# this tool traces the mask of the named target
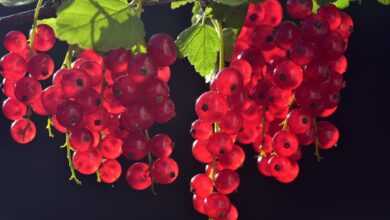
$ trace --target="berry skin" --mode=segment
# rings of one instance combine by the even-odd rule
[[[27,45],[27,39],[25,35],[22,32],[18,31],[11,31],[7,33],[4,38],[3,43],[4,46],[7,51],[17,53],[21,52],[26,49]]]
[[[57,107],[56,117],[60,125],[61,125],[67,128],[74,128],[78,126],[79,126],[83,119],[84,114],[81,106],[77,103],[69,100],[64,102]]]
[[[292,47],[294,42],[299,38],[301,34],[298,27],[293,23],[288,21],[286,21],[281,24],[277,29],[275,33],[275,43],[280,47],[283,49],[287,50],[291,48]]]
[[[241,74],[236,70],[232,68],[225,68],[218,73],[215,78],[211,83],[210,87],[211,89],[219,92],[224,95],[229,96],[242,90],[243,86],[243,82]]]
[[[152,114],[147,106],[143,104],[134,104],[130,106],[129,106],[125,112],[120,115],[120,123],[122,127],[130,131],[135,131],[142,130],[150,128],[153,124],[154,123],[154,119]]]
[[[265,15],[265,10],[262,4],[255,4],[251,3],[248,7],[248,11],[245,20],[245,26],[250,27],[252,27],[262,25],[263,20]]]
[[[303,78],[303,73],[302,68],[291,61],[287,60],[278,64],[275,68],[273,72],[273,82],[280,88],[286,90],[291,90],[296,88],[299,87],[302,82]]]
[[[102,157],[101,153],[96,150],[90,150],[88,151],[80,152],[76,151],[73,155],[72,163],[73,163],[75,169],[82,174],[86,175],[90,175],[96,172],[100,166]]]
[[[229,210],[227,214],[223,217],[221,218],[217,218],[214,220],[237,220],[238,218],[238,214],[239,216],[237,208],[233,205],[231,205]]]
[[[45,80],[47,79],[53,74],[55,66],[53,59],[49,56],[49,55],[41,53],[43,54],[37,54],[30,58],[30,59],[27,64],[27,69],[28,73],[30,73],[33,78],[37,80]]]
[[[169,121],[176,116],[175,104],[174,103],[171,99],[167,99],[160,104],[156,106],[155,107],[152,112],[153,114],[154,120],[158,123],[162,124],[167,122]]]
[[[28,77],[25,77],[16,82],[15,87],[15,97],[20,101],[24,103],[29,104],[33,102],[37,99],[41,97],[42,87],[40,83],[36,80]]]
[[[1,67],[1,73],[4,78],[10,80],[14,81],[22,79],[25,75],[27,70],[27,65],[25,59],[21,56],[15,53],[10,53],[3,56],[0,61]]]
[[[207,141],[195,140],[192,147],[192,153],[193,155],[196,160],[202,163],[208,163],[212,162],[213,158],[213,155],[208,151],[207,146]]]
[[[312,0],[288,0],[287,3],[287,11],[290,16],[295,19],[303,19],[311,15],[313,6]]]
[[[270,170],[270,165],[269,160],[270,162],[271,157],[258,157],[257,164],[258,171],[264,176],[268,176],[266,177],[272,176],[271,169]]]
[[[160,158],[169,157],[172,153],[174,144],[172,140],[168,135],[164,134],[156,134],[149,142],[149,148],[153,156]]]
[[[204,199],[204,205],[205,211],[209,217],[213,218],[217,218],[224,217],[229,211],[231,204],[231,203],[228,197],[220,193],[213,193]]]
[[[177,51],[176,46],[173,39],[167,34],[161,33],[153,35],[149,40],[148,45],[148,52],[154,61],[157,66],[169,66],[173,64],[176,60],[177,55]]]
[[[123,142],[120,138],[117,138],[111,135],[105,136],[101,143],[101,151],[104,158],[111,159],[116,159],[122,154],[122,150]]]
[[[70,134],[69,140],[72,148],[74,151],[83,152],[87,151],[93,146],[94,140],[93,134],[88,130],[84,128],[79,128],[77,129],[73,129]]]
[[[38,25],[36,30],[34,40],[33,49],[40,52],[44,52],[48,51],[54,47],[56,40],[55,35],[53,29],[49,26],[45,24],[42,24]]]
[[[92,113],[96,111],[101,107],[102,103],[101,99],[100,94],[93,89],[92,88],[88,88],[88,89],[83,90],[75,97],[75,101],[81,106],[84,113],[87,114]]]
[[[137,83],[142,83],[151,78],[156,76],[157,74],[157,67],[153,60],[150,56],[143,54],[137,54],[132,58],[128,64],[128,72],[130,79]]]
[[[169,89],[168,85],[164,82],[158,79],[153,78],[149,80],[144,84],[142,89],[147,103],[151,108],[153,108],[159,105],[165,101],[169,96]]]
[[[339,139],[339,132],[337,128],[331,123],[326,121],[320,121],[322,122],[318,122],[317,126],[318,134],[318,139],[320,144],[320,148],[323,149],[329,149],[335,146],[337,143]]]
[[[268,26],[274,27],[278,26],[281,22],[283,18],[283,9],[280,2],[277,0],[265,0],[260,3],[263,6],[265,13],[262,23],[263,25]]]
[[[137,93],[139,85],[129,78],[127,74],[116,79],[112,87],[112,93],[115,98],[123,105],[125,106],[133,104],[137,99],[138,95]]]
[[[42,98],[42,103],[46,111],[50,114],[55,114],[57,111],[57,107],[65,101],[65,98],[62,90],[61,87],[53,85],[46,88],[46,89],[42,91],[41,100]]]
[[[219,158],[218,163],[220,165],[225,169],[236,170],[242,166],[245,160],[245,153],[243,149],[238,145],[234,145],[232,150],[229,152],[223,155]]]
[[[289,171],[291,168],[291,163],[289,159],[285,157],[276,156],[278,157],[273,157],[270,162],[269,167],[272,176],[276,178],[281,178],[287,175],[288,175]]]
[[[113,183],[118,180],[121,174],[122,170],[120,163],[116,160],[107,160],[103,162],[99,169],[99,174],[102,182],[109,184]]]
[[[27,107],[24,103],[20,102],[14,98],[7,98],[7,99],[3,101],[2,110],[5,117],[10,120],[17,120],[22,118],[27,112]]]
[[[152,180],[150,174],[149,165],[145,163],[138,162],[133,164],[128,168],[126,175],[126,179],[128,184],[132,189],[139,190],[144,190],[150,187],[152,183]]]
[[[82,63],[78,69],[82,70],[83,71],[90,77],[92,87],[93,86],[95,86],[102,82],[103,78],[103,67],[99,64],[95,62],[91,61],[86,61]]]
[[[299,173],[299,167],[298,163],[294,161],[290,161],[290,168],[286,174],[281,176],[276,177],[276,178],[279,182],[287,184],[290,183],[296,179]]]
[[[235,191],[238,187],[240,183],[240,179],[238,173],[234,171],[226,169],[227,170],[223,170],[217,173],[215,181],[215,187],[219,193],[226,194],[226,195],[231,193]]]
[[[220,121],[219,125],[221,130],[222,131],[229,134],[236,134],[240,129],[242,127],[243,121],[241,118],[241,115],[235,111],[230,111],[225,114],[225,116]]]
[[[197,99],[195,107],[196,114],[197,114],[199,118],[208,121],[212,122],[220,120],[224,115],[227,112],[228,108],[227,103],[224,97],[216,92],[212,91],[209,91],[204,93]]]
[[[80,70],[72,69],[73,70],[65,71],[62,76],[61,83],[61,84],[64,94],[67,98],[72,98],[76,96],[82,91],[87,88],[91,87],[91,81],[89,76],[84,72]]]
[[[330,30],[333,31],[337,30],[340,25],[342,21],[342,19],[339,10],[336,6],[332,4],[328,4],[319,8],[318,13],[318,14],[321,18],[327,22]]]
[[[311,115],[310,115],[302,109],[295,109],[290,112],[287,123],[290,131],[296,134],[300,134],[304,133],[310,129],[311,129],[312,125],[312,119]]]
[[[299,144],[298,140],[294,134],[288,131],[282,130],[274,134],[272,146],[277,154],[281,156],[288,157],[292,155],[298,150]]]
[[[35,138],[36,134],[36,128],[35,124],[31,120],[22,118],[13,122],[10,129],[11,136],[13,140],[20,144],[25,144],[29,143]]]
[[[195,194],[193,196],[193,206],[196,211],[202,214],[206,215],[205,209],[204,206],[204,199],[206,199]]]
[[[1,89],[5,96],[12,98],[16,98],[15,95],[15,81],[6,79],[5,77],[2,82]]]
[[[318,16],[311,16],[304,20],[301,25],[304,40],[312,41],[316,42],[322,39],[329,33],[329,27],[327,22],[322,19]]]
[[[160,80],[167,83],[170,79],[171,75],[171,71],[169,66],[165,66],[163,67],[158,67],[157,74],[158,75],[156,77]]]
[[[123,153],[124,155],[127,159],[136,161],[141,160],[146,157],[146,156],[149,152],[149,147],[146,138],[143,134],[137,133],[131,133],[124,142],[123,145]]]
[[[178,175],[179,169],[178,165],[177,164],[173,159],[169,158],[160,158],[156,160],[153,163],[151,170],[151,175],[153,178],[153,180],[160,184],[170,184],[175,181]]]
[[[316,52],[318,49],[310,42],[299,40],[293,44],[293,46],[290,51],[290,59],[295,63],[299,65],[305,65],[310,63],[315,58]]]
[[[85,49],[79,54],[78,58],[84,59],[86,60],[95,62],[99,64],[100,65],[102,65],[104,61],[102,56],[97,53],[93,50],[91,49]]]
[[[208,196],[213,192],[213,188],[214,188],[212,180],[205,174],[198,174],[191,178],[191,191],[198,196],[202,197],[203,198]]]
[[[190,132],[193,138],[195,139],[202,140],[206,140],[212,135],[213,131],[213,127],[212,123],[198,119],[192,123]]]
[[[233,149],[233,140],[231,136],[225,133],[219,132],[218,133],[214,133],[210,138],[207,145],[207,148],[210,153],[215,156],[221,156],[229,152]]]
[[[352,33],[353,31],[354,24],[352,18],[346,13],[342,11],[340,11],[341,19],[341,23],[337,30],[336,30],[344,39],[348,39]]]

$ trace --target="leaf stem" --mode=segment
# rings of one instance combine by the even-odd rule
[[[30,38],[31,38],[30,45],[32,47],[33,47],[35,38],[36,31],[38,19],[39,19],[39,13],[43,3],[43,0],[38,0],[36,7],[34,11],[33,21],[32,30]]]

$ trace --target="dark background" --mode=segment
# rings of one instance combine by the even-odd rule
[[[256,169],[256,162],[250,149],[247,149],[247,158],[245,166],[240,170],[241,185],[237,193],[233,194],[231,198],[238,207],[241,220],[272,220],[295,219],[336,220],[375,220],[390,219],[389,122],[390,57],[387,55],[390,50],[390,7],[381,6],[373,0],[365,0],[362,5],[353,4],[348,10],[355,22],[355,31],[352,37],[347,55],[350,67],[346,75],[347,87],[344,91],[340,108],[332,119],[340,129],[342,137],[337,149],[322,153],[325,159],[318,164],[315,160],[312,149],[306,151],[301,164],[301,173],[295,184],[283,185],[259,175]],[[153,196],[150,191],[136,192],[127,187],[123,178],[113,187],[96,183],[94,176],[84,178],[82,187],[68,181],[69,174],[64,150],[59,148],[63,141],[62,135],[57,135],[55,139],[49,139],[45,130],[45,119],[35,117],[39,131],[38,136],[33,143],[26,145],[14,144],[9,135],[10,122],[0,115],[0,220],[32,219],[36,220],[57,219],[133,219],[138,220],[175,219],[186,220],[207,218],[198,214],[192,209],[191,194],[188,189],[188,183],[192,175],[202,171],[202,166],[193,159],[191,153],[192,137],[187,133],[191,123],[195,118],[193,107],[196,97],[207,88],[203,81],[186,61],[180,60],[173,67],[173,76],[170,84],[173,98],[177,105],[177,117],[169,123],[156,129],[163,130],[172,135],[176,142],[176,147],[173,157],[180,163],[181,175],[173,185],[157,186],[158,196]],[[186,7],[176,11],[171,11],[168,6],[146,7],[143,17],[148,35],[159,32],[167,32],[174,36],[190,24],[190,8]],[[27,32],[31,24],[18,26],[0,26],[0,40],[10,29],[18,29]],[[0,16],[32,8],[32,5],[18,8],[0,8]],[[64,48],[60,43],[52,53],[59,63],[63,56]],[[1,54],[6,53],[1,47]]]

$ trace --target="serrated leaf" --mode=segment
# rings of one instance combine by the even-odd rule
[[[225,27],[229,27],[236,28],[239,30],[242,26],[245,20],[248,5],[244,4],[236,7],[231,7],[224,5],[212,3],[210,6],[213,10],[213,17],[217,19],[218,21],[222,22],[222,26]]]
[[[224,57],[225,61],[230,62],[236,39],[237,38],[238,30],[234,28],[227,28],[223,29],[224,50]]]
[[[193,26],[192,26],[182,32],[178,37],[176,41],[176,44],[182,56],[186,57],[200,75],[204,77],[214,73],[216,65],[218,53],[220,49],[220,39],[217,33],[214,28],[209,25],[205,24],[198,24]]]
[[[134,10],[128,6],[127,0],[73,0],[64,2],[57,11],[57,16],[54,28],[58,38],[65,41],[69,44],[75,44],[82,48],[93,48],[99,51],[108,51],[115,48],[130,48],[136,44],[143,43],[145,34],[143,23]]]
[[[52,27],[54,31],[57,29],[56,24],[56,20],[57,22],[56,18],[48,18],[46,19],[38,20],[38,24],[44,24],[48,25]]]
[[[390,0],[378,0],[378,2],[384,5],[390,5]]]
[[[340,9],[344,9],[348,7],[349,7],[350,3],[350,0],[338,0],[332,3],[338,8]]]
[[[33,3],[36,0],[0,0],[0,4],[6,7],[11,7],[24,5]]]
[[[245,0],[216,0],[216,2],[224,5],[232,6],[236,6],[244,4],[247,1]]]
[[[192,3],[195,1],[193,0],[175,0],[171,2],[171,9],[176,9],[186,5],[190,3]]]

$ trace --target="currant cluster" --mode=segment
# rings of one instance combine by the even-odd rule
[[[288,0],[286,5],[288,14],[293,19],[283,21],[283,8],[278,0],[265,0],[260,3],[253,3],[249,5],[245,22],[237,39],[230,66],[223,69],[215,76],[210,85],[210,90],[202,94],[196,102],[195,110],[199,119],[192,124],[192,135],[195,140],[192,150],[193,155],[199,162],[207,164],[205,173],[194,176],[191,182],[191,187],[194,193],[193,204],[197,211],[214,219],[234,220],[238,218],[238,212],[227,196],[236,190],[240,182],[239,176],[236,171],[243,163],[245,159],[244,151],[239,145],[250,145],[258,157],[258,171],[265,176],[271,176],[281,183],[289,183],[296,179],[299,173],[299,161],[305,146],[314,144],[316,154],[319,158],[319,149],[329,149],[335,146],[339,138],[339,131],[332,123],[317,119],[328,117],[336,111],[340,98],[340,92],[345,86],[343,76],[347,68],[347,60],[344,54],[347,48],[348,40],[353,28],[353,21],[349,15],[339,10],[333,5],[322,6],[316,14],[312,13],[312,0]]]
[[[110,184],[118,180],[122,172],[122,167],[117,159],[122,155],[131,161],[140,161],[148,156],[149,163],[138,162],[131,164],[126,173],[126,179],[130,187],[137,190],[149,188],[153,183],[166,184],[172,183],[178,177],[178,165],[170,156],[173,151],[173,142],[167,134],[159,133],[150,138],[147,130],[157,123],[166,123],[176,115],[174,102],[170,99],[168,83],[170,76],[170,65],[176,61],[176,47],[172,38],[166,34],[153,35],[144,49],[145,53],[140,49],[131,51],[122,48],[111,50],[108,54],[102,55],[91,49],[80,50],[76,52],[68,51],[63,66],[54,73],[55,67],[53,59],[46,53],[54,46],[56,39],[54,32],[48,25],[38,25],[29,44],[25,35],[18,31],[11,31],[4,37],[4,47],[10,52],[1,58],[1,73],[3,77],[3,93],[8,97],[3,103],[3,112],[7,118],[14,121],[11,126],[11,136],[17,142],[23,144],[31,142],[36,134],[36,126],[30,119],[32,112],[48,117],[48,129],[51,136],[51,125],[59,132],[66,134],[65,146],[73,179],[79,183],[74,170],[84,175],[97,174],[99,181]],[[46,80],[50,80],[50,85],[43,89],[41,83]]]

